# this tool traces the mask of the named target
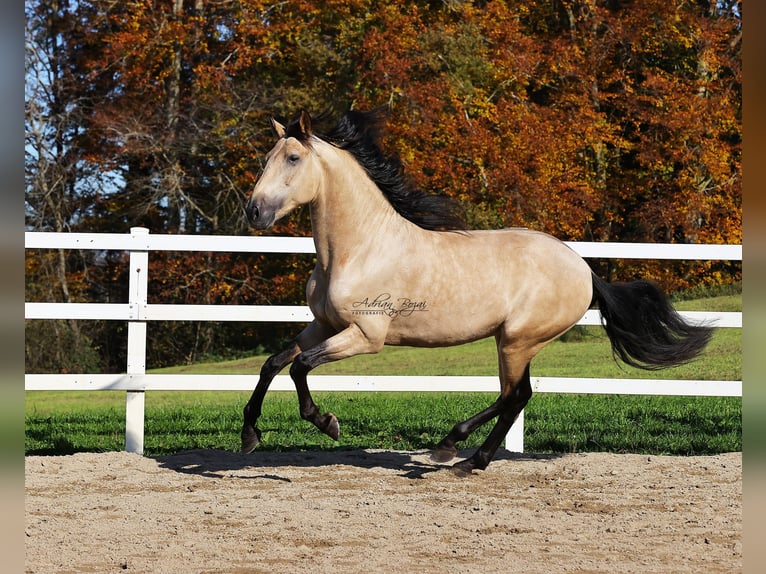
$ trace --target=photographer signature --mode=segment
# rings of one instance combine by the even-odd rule
[[[353,309],[352,313],[356,315],[386,315],[390,317],[409,317],[415,313],[428,311],[427,302],[423,300],[415,300],[410,298],[402,297],[398,298],[394,301],[390,293],[382,293],[371,299],[367,297],[361,300],[353,302]]]

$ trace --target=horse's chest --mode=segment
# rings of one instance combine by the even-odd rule
[[[315,318],[339,330],[350,324],[349,317],[349,299],[353,298],[348,287],[345,283],[334,280],[320,269],[315,269],[308,282],[306,291],[308,304]]]

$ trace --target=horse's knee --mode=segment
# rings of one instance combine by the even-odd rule
[[[521,405],[522,409],[529,401],[533,394],[531,382],[528,376],[524,376],[515,386],[512,386],[507,394],[503,393],[505,397],[502,399],[507,407]]]
[[[273,355],[267,359],[262,366],[260,371],[260,375],[262,378],[266,377],[270,377],[274,372],[280,370],[277,366],[276,355]]]
[[[527,381],[517,386],[515,392],[517,400],[522,401],[527,404],[532,397],[532,385]]]
[[[531,386],[522,384],[517,387],[512,395],[514,399],[514,403],[519,404],[523,407],[528,403],[532,396],[533,392]]]
[[[290,367],[289,374],[294,381],[297,377],[305,377],[312,368],[303,352],[294,359]]]

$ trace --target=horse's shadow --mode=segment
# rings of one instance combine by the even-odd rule
[[[449,472],[452,463],[444,464],[430,461],[430,451],[353,450],[289,451],[285,452],[263,451],[248,454],[212,449],[194,449],[171,455],[155,457],[160,467],[181,473],[209,478],[233,478],[271,480],[291,482],[290,478],[280,475],[280,468],[288,467],[311,468],[328,467],[339,465],[368,469],[380,468],[399,472],[399,476],[410,479],[423,479],[426,475],[436,472]],[[492,460],[527,460],[555,458],[560,455],[515,453],[500,449]],[[466,450],[458,453],[458,459],[468,457],[474,451]]]

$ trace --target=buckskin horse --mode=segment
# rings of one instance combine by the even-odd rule
[[[563,242],[543,232],[520,228],[485,231],[466,230],[447,199],[409,186],[400,161],[383,153],[378,141],[380,114],[349,109],[325,136],[314,132],[310,115],[304,110],[285,126],[271,119],[279,140],[267,155],[264,169],[244,207],[251,227],[264,230],[297,207],[308,203],[316,252],[316,264],[305,290],[314,319],[287,348],[266,359],[255,390],[244,408],[241,450],[249,454],[259,445],[261,434],[257,426],[265,394],[273,378],[287,365],[297,392],[301,417],[337,441],[340,426],[334,413],[321,414],[308,389],[307,374],[319,365],[361,354],[378,352],[386,345],[433,347],[456,345],[494,336],[498,353],[500,396],[485,409],[453,427],[432,452],[432,459],[443,464],[457,456],[456,446],[481,425],[498,418],[484,442],[473,455],[452,465],[453,472],[462,476],[487,467],[513,423],[532,396],[529,363],[542,348],[574,326],[592,304],[597,304],[616,359],[643,369],[659,369],[686,363],[700,354],[711,336],[711,327],[686,323],[659,288],[645,280],[611,284],[596,276],[585,261]]]

